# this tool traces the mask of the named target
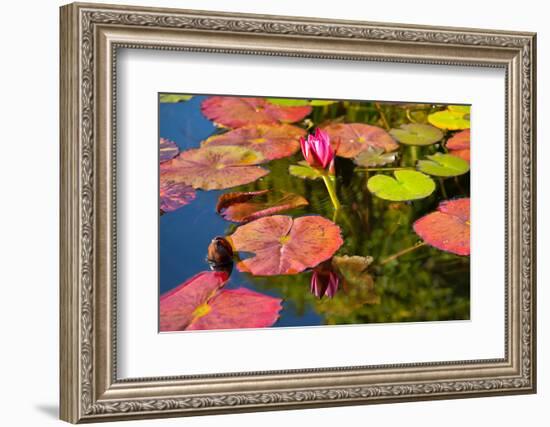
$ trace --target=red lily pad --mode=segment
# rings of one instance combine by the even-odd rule
[[[306,131],[298,127],[286,124],[272,125],[260,125],[250,125],[238,128],[219,135],[212,136],[202,143],[202,146],[241,146],[262,153],[266,159],[270,160],[283,158],[293,155],[300,147],[299,139],[305,135]]]
[[[175,157],[179,153],[179,149],[177,145],[172,141],[164,138],[160,138],[160,144],[159,142],[160,150],[160,154],[159,158],[161,163],[169,160]]]
[[[235,128],[254,124],[275,125],[281,123],[292,123],[301,120],[311,113],[312,107],[308,105],[304,106],[288,106],[278,105],[271,103],[264,98],[219,96],[212,96],[203,101],[201,107],[203,113],[207,118],[224,127]]]
[[[193,330],[233,329],[270,327],[278,320],[282,299],[262,294],[245,288],[236,288],[238,289],[223,290],[216,294],[208,303],[209,311],[204,315],[196,318],[185,330]]]
[[[240,271],[250,272],[255,275],[274,275],[295,274],[315,266],[331,257],[343,243],[340,227],[331,221],[320,216],[305,216],[294,219],[289,216],[275,215],[258,219],[247,224],[240,226],[228,239],[236,251],[253,253],[252,257],[242,260],[237,266]]]
[[[224,219],[235,222],[249,222],[256,219],[295,208],[308,205],[308,201],[304,198],[296,194],[281,191],[262,190],[253,192],[242,192],[228,193],[221,195],[216,206],[216,210]]]
[[[332,147],[336,150],[336,154],[341,157],[353,158],[363,151],[370,147],[383,149],[386,153],[398,149],[398,145],[391,135],[383,129],[375,126],[359,123],[339,124],[330,124],[323,129],[329,134]]]
[[[184,151],[173,159],[160,165],[161,174],[165,180],[180,183],[186,183],[196,189],[200,188],[205,190],[224,189],[252,182],[268,174],[268,170],[257,165],[265,161],[262,154],[239,146],[222,146],[218,147],[206,147]]]
[[[171,212],[176,210],[181,207],[186,205],[196,198],[196,191],[190,186],[183,183],[175,183],[171,181],[167,181],[161,180],[160,187],[160,209],[165,212]]]
[[[440,203],[437,211],[428,214],[416,221],[413,225],[415,231],[426,243],[439,249],[459,255],[470,255],[470,198],[462,198],[460,199],[450,200]]]
[[[221,289],[230,277],[226,272],[217,272],[210,271],[199,273],[174,289],[160,296],[160,332],[173,331],[249,328],[270,327],[276,322],[281,306],[281,299],[265,295],[243,288],[229,290]]]
[[[457,133],[452,137],[448,140],[446,145],[452,155],[459,157],[469,162],[470,162],[470,128],[465,130]]]

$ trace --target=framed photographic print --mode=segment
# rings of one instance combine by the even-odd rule
[[[527,393],[536,391],[535,290],[535,34],[527,33],[87,4],[70,4],[61,9],[61,418],[72,423],[83,422]]]

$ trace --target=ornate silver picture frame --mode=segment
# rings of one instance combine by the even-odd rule
[[[61,68],[60,95],[61,175],[60,238],[61,270],[60,297],[60,349],[61,419],[72,423],[299,408],[530,393],[536,392],[536,238],[535,125],[536,39],[533,33],[417,26],[347,21],[88,4],[72,4],[61,7]],[[457,66],[496,67],[505,70],[506,137],[505,152],[505,223],[505,325],[504,357],[497,359],[304,369],[169,377],[120,379],[117,375],[116,284],[117,252],[116,215],[116,78],[117,48],[296,57]]]

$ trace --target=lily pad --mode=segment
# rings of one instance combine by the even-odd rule
[[[383,149],[375,147],[370,147],[363,151],[354,159],[354,163],[359,166],[366,167],[372,167],[381,166],[392,163],[396,160],[398,152],[394,152],[386,153]]]
[[[308,201],[304,198],[296,194],[281,191],[262,190],[253,192],[245,192],[227,193],[220,196],[215,210],[225,219],[230,221],[244,223],[263,217],[288,210],[308,205]]]
[[[202,146],[239,146],[260,152],[268,160],[278,159],[290,156],[297,152],[300,147],[299,139],[305,135],[306,131],[298,127],[289,124],[269,125],[260,125],[244,126],[219,135],[212,136],[202,143]]]
[[[454,130],[470,129],[470,106],[447,106],[449,107],[445,110],[433,113],[428,116],[429,123],[441,129]]]
[[[187,101],[193,97],[193,95],[171,94],[160,94],[159,99],[161,103],[175,103]]]
[[[160,297],[160,332],[191,330],[232,329],[245,328],[256,328],[272,326],[276,322],[281,306],[281,299],[265,295],[243,288],[228,290],[222,288],[230,276],[225,272],[221,271],[215,272],[209,271],[200,273]]]
[[[173,183],[175,182],[161,180],[160,187],[160,209],[164,212],[171,212],[176,210],[181,207],[186,205],[196,198],[196,191],[190,186],[183,183]]]
[[[308,103],[312,106],[324,106],[333,104],[339,101],[334,100],[327,100],[316,99],[312,100]]]
[[[460,199],[444,201],[438,206],[438,210],[422,217],[413,224],[414,231],[428,244],[444,251],[450,252],[459,255],[470,255],[470,198],[462,198]]]
[[[159,145],[160,147],[160,154],[159,159],[161,163],[169,160],[175,157],[179,153],[179,149],[177,145],[172,141],[161,137]]]
[[[228,188],[252,182],[268,174],[268,170],[256,165],[265,161],[262,154],[242,147],[232,146],[206,147],[184,151],[170,161],[162,163],[160,167],[164,180],[188,184],[197,189],[211,190]]]
[[[236,289],[225,289],[221,291],[208,302],[209,311],[203,316],[196,318],[185,330],[239,329],[248,328],[262,328],[272,326],[278,319],[280,310],[282,309],[282,299],[262,294],[245,288],[238,288]]]
[[[421,160],[417,162],[417,167],[420,171],[433,176],[446,177],[458,176],[467,173],[469,170],[469,163],[463,159],[449,154],[435,153],[437,154],[425,156],[430,160]]]
[[[446,147],[450,150],[450,154],[463,159],[470,163],[470,129],[468,129],[457,133],[447,141]]]
[[[273,104],[264,98],[245,98],[225,96],[212,96],[203,101],[201,107],[203,113],[207,118],[224,127],[234,128],[256,124],[275,125],[281,123],[292,123],[301,120],[311,113],[311,106],[307,105],[303,106],[285,106]]]
[[[336,150],[336,154],[341,157],[353,158],[363,151],[370,147],[382,148],[384,151],[389,152],[398,148],[398,145],[389,133],[383,129],[375,126],[358,123],[341,124],[340,123],[329,125],[322,129],[329,134],[332,147]]]
[[[275,215],[262,218],[241,226],[228,238],[236,251],[253,253],[251,257],[241,261],[237,266],[240,271],[250,272],[255,275],[263,275],[267,276],[276,275],[295,274],[315,266],[331,257],[343,243],[340,227],[331,221],[320,216],[305,216],[294,219],[289,216]]]
[[[427,197],[432,194],[435,189],[435,182],[428,176],[420,172],[409,170],[399,170],[394,172],[394,177],[381,174],[375,175],[368,180],[367,187],[370,192],[383,199],[393,201],[403,201],[421,199]]]
[[[306,99],[301,99],[281,98],[267,98],[267,101],[271,103],[276,105],[287,106],[303,106],[310,105],[310,102]]]
[[[369,265],[373,262],[373,257],[351,256],[346,255],[342,256],[334,256],[332,259],[332,264],[335,270],[342,276],[343,282],[343,288],[346,295],[350,300],[351,304],[359,305],[368,304],[376,304],[380,302],[380,298],[375,291],[375,286],[373,277],[368,270]]]
[[[425,124],[410,123],[412,124],[404,124],[399,127],[401,128],[390,130],[390,133],[398,142],[409,145],[424,146],[433,144],[439,141],[443,138],[443,132],[439,129],[433,126]]]
[[[304,179],[309,179],[313,180],[318,179],[323,177],[323,172],[319,169],[311,167],[306,161],[301,161],[296,165],[289,165],[289,173],[294,176]]]

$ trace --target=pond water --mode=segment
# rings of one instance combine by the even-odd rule
[[[272,161],[264,165],[271,173],[251,183],[224,190],[197,191],[195,200],[183,207],[160,216],[160,278],[159,293],[164,294],[200,272],[209,270],[207,259],[208,245],[214,237],[231,235],[239,225],[223,219],[214,209],[221,194],[238,191],[248,192],[266,189],[277,189],[296,193],[306,198],[310,205],[281,213],[289,216],[319,215],[332,220],[341,227],[344,242],[337,253],[347,255],[368,256],[374,259],[369,271],[375,287],[364,300],[356,300],[356,294],[340,289],[333,298],[318,298],[310,292],[311,271],[290,275],[256,276],[233,269],[226,289],[243,287],[282,299],[282,308],[274,327],[393,322],[432,321],[470,319],[470,280],[469,257],[457,255],[426,245],[407,252],[407,248],[414,248],[421,240],[412,227],[415,220],[437,209],[440,201],[469,196],[469,173],[439,182],[436,190],[428,197],[415,201],[391,202],[374,196],[367,188],[367,180],[376,172],[359,171],[351,159],[337,157],[335,167],[338,172],[336,187],[342,208],[336,215],[323,181],[302,179],[288,174],[289,166],[304,160],[300,150],[292,156]],[[159,103],[159,136],[175,142],[181,151],[200,147],[200,142],[221,131],[201,113],[201,104],[206,97],[196,96],[185,102]],[[368,123],[379,126],[381,118],[380,107],[391,127],[396,127],[407,121],[406,112],[402,105],[367,102],[341,102],[333,105],[314,107],[307,123],[316,127],[330,120]],[[425,155],[433,153],[442,148],[436,144],[422,147],[399,146],[399,166],[410,166]],[[418,117],[431,111],[435,106],[416,106]],[[387,259],[406,250],[392,261]]]

